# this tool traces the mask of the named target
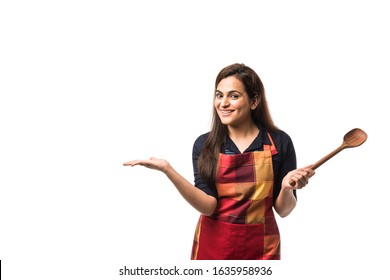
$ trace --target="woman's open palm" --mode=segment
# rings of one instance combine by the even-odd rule
[[[163,159],[160,159],[152,157],[150,159],[142,160],[134,160],[123,163],[124,166],[133,166],[140,165],[148,168],[157,170],[162,171],[164,171],[168,165],[169,165],[167,161]]]

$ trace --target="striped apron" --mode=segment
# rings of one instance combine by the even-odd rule
[[[273,210],[273,187],[274,181],[272,159],[272,155],[278,153],[270,137],[272,145],[264,145],[264,151],[258,151],[232,155],[220,154],[217,167],[216,186],[219,196],[217,208],[213,215],[209,216],[201,215],[196,228],[193,245],[191,259],[196,260],[280,260],[280,236]]]

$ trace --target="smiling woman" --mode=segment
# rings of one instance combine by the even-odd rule
[[[147,160],[133,160],[123,164],[127,166],[140,165],[161,171],[167,176],[185,199],[201,213],[195,232],[191,259],[223,260],[280,259],[280,238],[278,228],[274,214],[274,210],[282,217],[289,215],[296,205],[296,190],[305,186],[314,172],[310,167],[296,169],[296,158],[293,144],[288,134],[275,126],[270,115],[262,82],[254,70],[243,64],[233,64],[221,70],[216,79],[213,118],[210,132],[200,135],[196,140],[193,147],[194,185],[182,176],[164,159],[151,158]],[[290,180],[296,181],[295,187],[289,184]]]
[[[224,79],[219,83],[216,91],[216,95],[215,99],[214,104],[222,123],[225,125],[228,125],[232,127],[238,127],[242,125],[249,124],[251,116],[251,110],[253,110],[257,107],[259,99],[258,95],[256,95],[250,99],[249,99],[248,95],[245,90],[243,83],[237,78],[233,76],[231,76]]]
[[[243,84],[239,79],[234,76],[230,76],[220,81],[217,87],[214,105],[222,124],[229,126],[230,136],[233,140],[241,152],[245,150],[258,134],[258,129],[256,125],[251,126],[251,110],[255,110],[259,102],[259,96],[256,95],[251,98],[247,94]],[[248,135],[248,137],[235,137],[235,130],[239,130],[236,132],[245,131]],[[242,130],[247,126],[246,130]]]

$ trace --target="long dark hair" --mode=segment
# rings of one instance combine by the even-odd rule
[[[272,131],[279,130],[274,124],[267,103],[263,83],[255,71],[249,67],[243,64],[236,63],[223,68],[216,77],[214,93],[221,80],[230,76],[234,76],[243,83],[246,92],[251,101],[257,95],[259,99],[259,104],[254,111],[252,109],[252,118],[255,123],[259,124],[267,130]],[[227,126],[222,123],[215,108],[214,107],[213,112],[211,128],[210,132],[198,159],[198,168],[201,175],[211,186],[215,186],[216,178],[216,171],[215,167],[218,159],[221,147],[225,140],[227,135]]]

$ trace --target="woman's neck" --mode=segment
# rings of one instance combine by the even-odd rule
[[[235,144],[240,151],[241,153],[246,150],[255,139],[257,136],[259,132],[259,128],[253,123],[251,123],[246,126],[234,127],[228,127],[228,134],[229,136]]]
[[[238,127],[228,126],[228,134],[231,139],[242,139],[251,138],[254,136],[256,137],[259,131],[259,130],[258,126],[254,123],[252,122],[245,126],[241,125]]]

